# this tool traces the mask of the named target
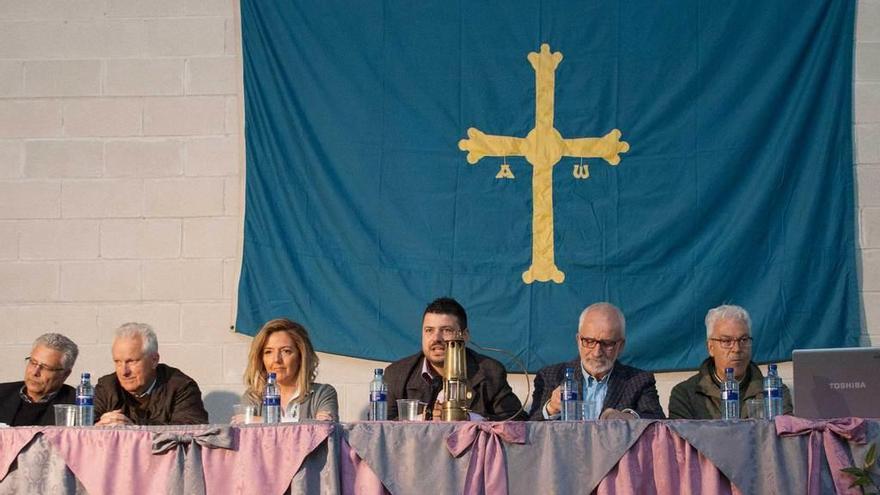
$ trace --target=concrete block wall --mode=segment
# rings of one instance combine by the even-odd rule
[[[231,333],[240,253],[243,184],[241,54],[237,0],[0,0],[0,354],[0,381],[20,380],[32,339],[47,330],[65,333],[80,343],[81,355],[74,372],[111,373],[110,344],[114,328],[125,321],[148,321],[158,330],[162,360],[182,368],[200,382],[213,421],[225,421],[239,394],[250,338]],[[857,138],[858,224],[866,344],[880,340],[880,168],[880,0],[859,1],[855,129]],[[371,369],[384,363],[323,354],[319,380],[334,384],[339,393],[343,421],[363,418]],[[664,406],[673,385],[691,373],[658,374],[658,385]],[[517,394],[527,399],[527,381],[519,374],[510,378]],[[790,364],[781,371],[790,380]]]
[[[99,375],[112,371],[109,348],[114,328],[126,321],[147,321],[157,328],[163,360],[185,369],[201,383],[217,420],[227,413],[225,407],[241,389],[241,375],[250,338],[231,333],[242,219],[242,105],[240,40],[234,0],[33,0],[0,0],[0,350],[7,359],[0,360],[0,381],[20,380],[31,340],[40,333],[55,329],[78,341],[82,353],[74,374],[87,370]]]
[[[857,188],[857,217],[860,266],[861,270],[860,284],[863,312],[863,345],[880,346],[880,0],[860,0],[857,7],[857,16],[855,62],[855,118],[854,127],[856,142],[856,162],[855,177]]]

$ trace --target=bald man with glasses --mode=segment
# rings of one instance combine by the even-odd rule
[[[559,419],[561,410],[561,386],[566,368],[572,368],[579,398],[585,402],[584,413],[585,419],[613,419],[664,418],[653,374],[621,363],[616,360],[625,346],[625,319],[623,313],[615,306],[605,301],[588,306],[581,314],[575,341],[580,356],[571,361],[556,364],[541,369],[535,376],[533,398],[529,419],[534,421]]]
[[[45,333],[34,341],[30,354],[24,358],[25,366],[24,380],[0,384],[0,422],[14,426],[54,425],[54,404],[74,404],[76,396],[75,389],[64,383],[70,374],[78,355],[78,346],[64,335],[53,333]]]
[[[751,361],[752,338],[750,316],[744,308],[734,305],[722,305],[708,311],[705,320],[707,332],[707,348],[709,356],[701,365],[697,374],[676,385],[671,392],[669,406],[669,419],[721,419],[720,387],[726,368],[732,368],[739,383],[740,392],[741,418],[748,418],[747,400],[761,398],[762,394],[764,376],[756,364]],[[791,414],[793,409],[789,388],[783,385],[783,414]]]

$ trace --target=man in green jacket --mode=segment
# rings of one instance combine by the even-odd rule
[[[741,408],[740,418],[748,418],[747,400],[762,397],[763,381],[764,376],[758,366],[751,361],[752,338],[750,316],[743,307],[732,305],[723,305],[709,310],[705,320],[707,332],[707,346],[709,357],[701,365],[697,374],[676,385],[671,392],[668,411],[670,419],[721,419],[720,398],[720,384],[723,379],[725,368],[733,368],[735,378],[739,381]],[[783,414],[791,414],[793,410],[790,390],[783,384]]]

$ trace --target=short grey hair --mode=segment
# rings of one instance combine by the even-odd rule
[[[582,326],[587,313],[594,310],[600,310],[609,311],[616,316],[620,324],[621,338],[625,338],[626,322],[624,315],[620,309],[611,303],[605,302],[597,302],[584,309],[580,315],[578,325],[578,329]]]
[[[723,320],[738,320],[744,323],[751,335],[751,320],[748,311],[743,307],[736,305],[722,305],[709,310],[705,318],[705,323],[707,334],[707,339],[711,337],[713,328],[718,321]]]
[[[75,363],[79,352],[77,344],[67,337],[58,333],[44,333],[37,338],[33,343],[32,348],[36,348],[39,344],[62,353],[62,365],[65,370],[71,370]]]
[[[158,355],[158,341],[154,330],[149,324],[133,322],[129,322],[120,326],[115,332],[115,337],[114,341],[121,338],[140,338],[142,342],[142,348],[144,355]]]

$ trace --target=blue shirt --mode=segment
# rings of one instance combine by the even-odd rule
[[[581,364],[582,380],[582,387],[579,393],[578,399],[585,402],[584,408],[585,416],[583,419],[598,419],[603,410],[603,405],[607,394],[610,371],[602,380],[598,380],[590,375]],[[546,402],[542,411],[542,413],[545,419],[551,420],[560,418],[560,414],[552,415],[548,413]]]
[[[583,386],[580,397],[584,402],[584,419],[598,419],[602,412],[605,398],[607,394],[609,378],[611,373],[606,374],[603,379],[598,380],[590,375],[581,364],[581,369],[583,377]]]

